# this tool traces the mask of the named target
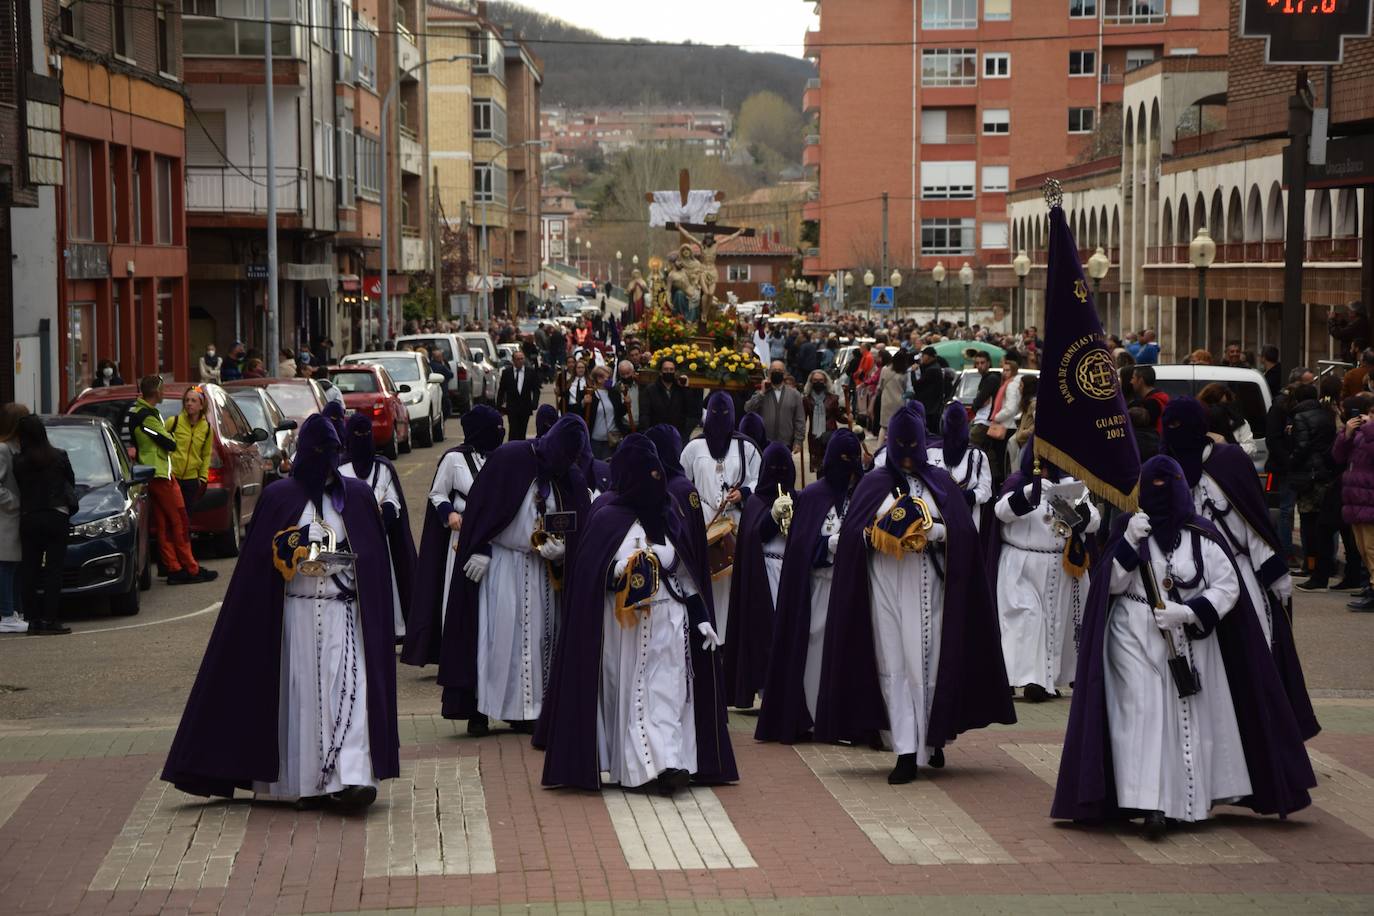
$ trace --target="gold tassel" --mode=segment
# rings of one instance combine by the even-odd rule
[[[1090,565],[1090,560],[1085,546],[1084,559],[1081,565],[1070,560],[1070,555],[1073,539],[1069,538],[1066,542],[1062,557],[1062,565],[1065,572],[1073,578],[1080,578],[1088,572]]]

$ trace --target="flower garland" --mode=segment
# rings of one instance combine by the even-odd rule
[[[756,375],[762,372],[762,365],[754,355],[724,348],[713,351],[702,349],[699,345],[680,343],[656,350],[651,356],[651,365],[656,366],[663,358],[672,358],[680,373],[718,383],[748,383]]]

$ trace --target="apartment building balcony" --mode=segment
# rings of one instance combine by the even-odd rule
[[[802,219],[805,221],[820,221],[822,213],[822,206],[819,200],[808,200],[803,204]]]
[[[417,175],[423,175],[424,169],[424,159],[421,145],[418,140],[418,135],[403,123],[399,129],[399,157],[401,171],[406,174]]]
[[[803,152],[802,162],[803,166],[808,168],[812,167],[819,168],[821,164],[821,154],[820,139],[819,135],[809,135],[806,140]]]
[[[240,216],[265,220],[267,208],[267,170],[262,167],[234,166],[192,166],[186,166],[186,210],[192,223],[198,215]],[[277,167],[276,172],[276,204],[279,215],[301,216],[304,212],[307,198],[308,174],[306,169]]]
[[[810,115],[819,112],[821,104],[821,82],[819,78],[812,78],[807,81],[803,96],[803,114]]]
[[[807,248],[803,250],[803,273],[807,275],[812,275],[821,273],[820,248]]]
[[[399,72],[404,73],[418,67],[422,59],[413,34],[404,24],[398,21],[395,26],[396,30],[397,66]],[[418,69],[407,78],[409,79],[418,79]]]
[[[1263,264],[1282,266],[1285,260],[1285,241],[1278,240],[1226,243],[1218,244],[1214,265]],[[1359,263],[1361,258],[1361,239],[1357,237],[1337,237],[1305,240],[1304,264]],[[1147,251],[1146,265],[1191,265],[1189,244],[1150,247]]]
[[[421,236],[419,227],[409,226],[402,226],[401,270],[408,272],[419,272],[425,270],[429,267],[425,241]]]
[[[804,40],[804,56],[808,58],[815,59],[819,57],[822,41],[820,30],[808,30],[805,35]]]
[[[191,58],[235,58],[254,59],[260,64],[264,54],[264,28],[262,22],[185,15],[182,20],[183,55],[189,65]],[[308,38],[305,25],[292,21],[279,21],[272,24],[273,58],[304,60],[308,57]]]

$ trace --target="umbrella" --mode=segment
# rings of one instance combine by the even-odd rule
[[[963,368],[969,362],[964,355],[967,350],[974,349],[986,352],[989,356],[994,367],[1000,366],[1005,354],[1005,349],[979,341],[945,340],[934,345],[934,348],[941,357],[945,359],[949,366],[956,371]]]

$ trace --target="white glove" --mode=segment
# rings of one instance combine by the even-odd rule
[[[1152,528],[1147,515],[1141,512],[1136,512],[1128,521],[1125,534],[1127,542],[1132,545],[1138,545],[1151,535]]]
[[[780,524],[784,516],[792,511],[793,505],[793,500],[791,496],[783,495],[776,498],[773,503],[770,514],[775,523]]]
[[[702,645],[703,651],[713,651],[723,645],[723,641],[716,632],[709,622],[703,622],[697,625],[698,632],[704,637]]]
[[[491,561],[491,557],[480,554],[473,554],[466,562],[464,568],[465,575],[474,583],[480,583],[486,573]]]
[[[538,552],[544,559],[554,562],[561,561],[564,557],[566,553],[566,545],[561,539],[555,538],[549,538],[538,548]]]
[[[935,544],[945,542],[947,534],[946,526],[942,522],[936,521],[932,525],[927,534],[928,543]]]
[[[676,560],[676,552],[674,547],[669,542],[661,545],[652,545],[652,551],[658,561],[660,568],[665,570],[671,568]]]
[[[323,544],[327,539],[327,535],[322,525],[316,520],[312,520],[309,526],[308,541]]]
[[[1166,600],[1164,607],[1152,609],[1156,623],[1161,629],[1169,629],[1187,624],[1196,623],[1197,619],[1192,610],[1185,605]]]
[[[830,534],[827,540],[827,549],[830,556],[833,559],[837,551],[839,543],[839,534]]]
[[[1281,601],[1286,603],[1291,600],[1293,591],[1293,581],[1290,574],[1286,573],[1275,581],[1271,587],[1274,592]]]

